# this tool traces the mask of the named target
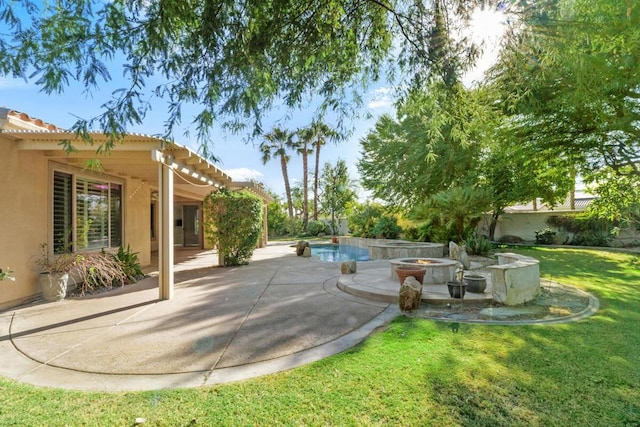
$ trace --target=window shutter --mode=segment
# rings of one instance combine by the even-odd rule
[[[72,231],[72,175],[56,171],[53,178],[53,241],[54,253],[58,254],[71,251]]]

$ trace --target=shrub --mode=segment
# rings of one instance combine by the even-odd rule
[[[307,225],[306,231],[307,235],[312,236],[317,236],[321,234],[327,234],[331,233],[330,228],[325,222],[321,221],[310,221]]]
[[[465,243],[467,250],[470,255],[487,256],[493,252],[493,246],[491,242],[484,236],[475,236],[475,235],[468,238]]]
[[[609,246],[611,240],[608,234],[596,231],[586,231],[576,234],[571,242],[572,245],[585,246],[591,246],[604,247]]]
[[[205,232],[208,240],[213,246],[217,246],[221,264],[227,266],[234,266],[247,264],[257,246],[262,230],[262,201],[256,196],[245,193],[233,192],[226,190],[220,190],[210,194],[205,198],[204,205],[207,221],[205,225]]]
[[[499,243],[509,244],[518,243],[522,243],[525,241],[521,237],[512,235],[503,235],[505,236],[501,236],[498,240]]]
[[[276,199],[267,205],[267,216],[268,228],[270,235],[286,235],[286,231],[285,224],[288,217],[282,204]]]
[[[547,220],[547,224],[556,227],[569,233],[573,234],[573,237],[568,243],[572,245],[589,246],[609,246],[611,239],[611,232],[614,228],[614,223],[611,221],[583,214],[574,215],[569,214],[565,215],[558,215],[550,216]]]
[[[130,247],[128,244],[126,250],[121,246],[118,251],[114,256],[126,276],[129,283],[134,283],[145,276],[140,265],[137,252],[132,252]]]
[[[392,216],[387,216],[385,215],[380,218],[373,229],[372,233],[376,238],[395,239],[399,236],[403,229],[397,224],[397,219]]]
[[[555,236],[556,236],[556,232],[555,232],[548,228],[544,228],[535,232],[536,236],[536,243],[539,244],[553,244]]]
[[[416,227],[414,226],[405,228],[403,231],[403,238],[410,241],[415,241],[422,242],[431,241],[432,229],[429,224],[423,224]]]
[[[74,267],[74,271],[78,276],[79,280],[78,285],[78,291],[82,294],[98,288],[105,288],[109,289],[115,286],[122,286],[129,280],[116,257],[104,252],[86,255],[77,255]]]
[[[296,217],[292,218],[286,218],[283,223],[280,235],[285,236],[297,236],[302,234],[303,230],[303,223],[301,219]]]
[[[348,216],[348,225],[352,235],[355,237],[374,238],[375,236],[373,230],[379,220],[383,215],[384,209],[381,205],[372,203],[368,203],[364,204],[356,204]]]

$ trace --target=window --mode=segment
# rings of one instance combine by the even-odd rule
[[[120,246],[122,242],[122,188],[121,184],[59,171],[54,171],[53,178],[53,240],[55,253],[100,249]]]

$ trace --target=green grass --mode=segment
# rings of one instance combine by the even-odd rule
[[[207,425],[322,425],[553,426],[639,426],[640,420],[640,258],[631,255],[581,250],[525,249],[515,251],[540,259],[543,276],[587,290],[600,298],[601,308],[594,316],[578,322],[549,326],[490,326],[461,324],[457,333],[446,323],[401,317],[354,349],[328,359],[295,370],[244,382],[207,388],[133,393],[81,393],[38,388],[0,379],[0,425],[100,425],[121,426],[132,425],[137,417],[147,418],[144,425],[163,426]]]

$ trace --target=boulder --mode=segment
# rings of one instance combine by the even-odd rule
[[[409,276],[404,281],[400,288],[399,297],[399,308],[403,311],[411,311],[419,308],[421,299],[422,290],[422,286],[416,278]]]
[[[466,251],[466,247],[463,245],[458,248],[457,259],[459,261],[462,263],[464,269],[466,270],[470,269],[471,264],[470,259]]]
[[[459,247],[455,242],[451,241],[449,243],[449,256],[451,259],[458,260],[458,257]]]
[[[341,265],[341,273],[344,274],[355,274],[357,270],[357,268],[356,261],[351,261],[343,262]]]
[[[302,256],[304,253],[304,249],[308,247],[310,247],[310,245],[308,241],[304,241],[300,240],[302,241],[298,241],[296,245],[296,255],[298,256]]]

